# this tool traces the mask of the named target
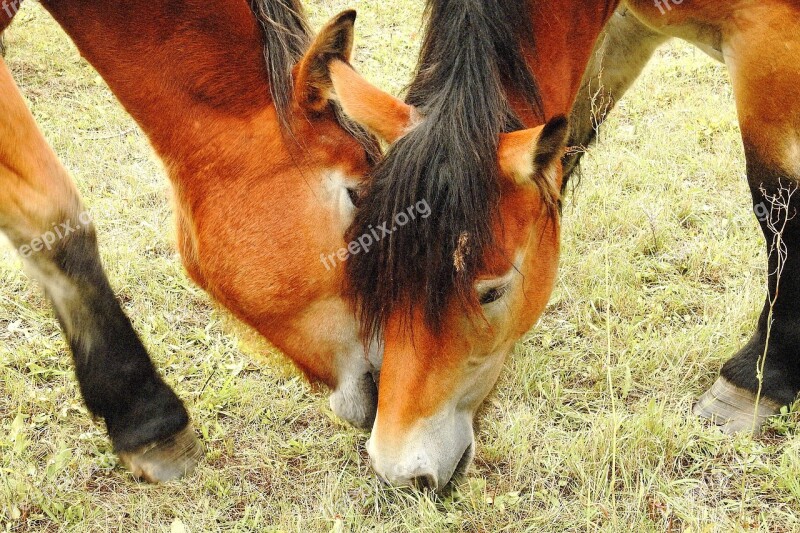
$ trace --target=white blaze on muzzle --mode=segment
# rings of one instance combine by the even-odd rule
[[[471,462],[474,449],[473,417],[476,411],[496,381],[508,350],[504,349],[483,358],[480,364],[465,365],[465,375],[457,390],[443,406],[432,416],[418,420],[406,431],[398,435],[395,442],[391,442],[382,432],[381,413],[378,413],[371,437],[367,443],[367,449],[373,469],[384,480],[393,486],[410,486],[440,490],[448,483],[459,466],[466,466]]]

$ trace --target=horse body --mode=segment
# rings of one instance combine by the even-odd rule
[[[122,104],[144,130],[165,166],[174,191],[179,247],[189,275],[244,322],[250,324],[291,358],[313,380],[321,380],[334,390],[330,403],[338,415],[361,427],[371,424],[376,402],[371,372],[351,306],[341,294],[343,268],[329,270],[320,264],[320,254],[344,247],[343,235],[354,210],[351,194],[369,168],[372,146],[366,138],[357,139],[336,114],[320,81],[304,71],[317,69],[320,58],[349,57],[350,47],[325,39],[325,29],[313,44],[304,27],[298,5],[272,1],[256,6],[267,11],[262,24],[246,0],[233,0],[213,7],[198,0],[182,2],[160,1],[103,2],[58,0],[42,2],[104,79]],[[155,396],[146,400],[164,413],[143,413],[135,422],[127,421],[125,431],[137,433],[136,424],[163,425],[164,416],[183,415],[182,422],[132,443],[111,437],[120,456],[137,474],[155,481],[175,476],[175,470],[163,471],[164,463],[175,463],[176,456],[188,456],[186,439],[191,433],[185,411]],[[77,374],[91,411],[106,417],[108,399],[104,366],[112,372],[129,354],[103,359],[91,379],[79,364]],[[143,460],[139,450],[166,438],[172,447],[160,456]],[[135,398],[145,394],[134,377],[112,383]],[[50,198],[29,198],[30,207],[49,206]],[[57,181],[77,197],[65,173],[59,173]],[[265,64],[265,53],[272,66],[288,65],[286,72],[272,73]],[[139,358],[143,366],[155,375],[143,347]],[[297,36],[299,50],[282,49]],[[352,26],[353,12],[337,22]],[[27,144],[30,151],[45,150],[40,144]],[[287,69],[294,65],[295,84]],[[15,231],[11,222],[3,229]]]
[[[449,479],[458,463],[468,462],[473,447],[471,417],[494,383],[506,353],[539,316],[552,288],[558,254],[557,237],[558,216],[544,208],[559,197],[547,193],[548,185],[563,186],[560,167],[507,166],[509,131],[542,123],[574,107],[571,145],[588,145],[599,117],[592,117],[591,98],[598,89],[607,88],[615,101],[630,85],[657,46],[672,35],[688,39],[730,67],[741,122],[754,205],[766,205],[771,215],[761,222],[770,255],[769,295],[754,338],[722,368],[720,381],[699,401],[695,412],[714,419],[727,430],[758,428],[762,419],[793,399],[800,388],[798,314],[800,245],[793,196],[798,178],[800,85],[796,73],[800,5],[785,0],[720,2],[713,0],[677,3],[630,0],[617,14],[599,41],[602,29],[620,3],[613,1],[506,2],[429,0],[425,39],[416,75],[409,92],[407,116],[417,119],[393,125],[398,116],[370,90],[361,95],[340,92],[340,98],[375,103],[370,113],[343,102],[344,108],[373,131],[403,131],[378,167],[351,233],[357,234],[380,219],[390,219],[409,199],[427,195],[435,213],[425,224],[380,245],[372,254],[349,262],[349,277],[367,332],[381,332],[385,345],[377,418],[368,447],[376,471],[392,483],[442,487]],[[522,223],[516,223],[513,198],[526,188],[519,175],[526,175],[537,191]],[[558,137],[544,134],[553,127],[548,122],[537,141],[526,148],[535,153],[533,161],[556,149]],[[521,13],[527,13],[535,38],[508,28],[526,27]],[[573,171],[579,155],[565,158],[565,179]]]
[[[117,98],[145,131],[165,165],[175,193],[180,250],[190,276],[236,315],[274,343],[313,380],[320,380],[336,390],[340,383],[340,368],[348,368],[352,358],[365,362],[358,378],[370,373],[352,312],[340,292],[342,271],[324,269],[319,262],[320,253],[343,247],[342,235],[354,208],[347,198],[347,187],[356,187],[368,168],[366,150],[340,126],[330,109],[312,114],[293,101],[291,133],[283,131],[269,89],[270,79],[263,59],[262,32],[247,2],[237,1],[210,11],[206,2],[130,2],[104,5],[93,1],[53,2],[43,4],[108,83]]]
[[[392,235],[369,254],[350,259],[348,273],[366,336],[382,334],[384,349],[377,418],[367,447],[376,473],[393,484],[442,488],[460,466],[470,462],[474,447],[472,421],[476,410],[491,389],[513,344],[537,321],[552,290],[557,269],[559,229],[558,206],[561,183],[560,157],[566,140],[566,122],[558,116],[567,113],[579,89],[582,74],[598,34],[616,6],[615,2],[596,2],[580,6],[565,2],[431,0],[428,4],[428,21],[417,73],[409,91],[405,113],[396,113],[397,104],[376,89],[345,90],[352,83],[333,62],[329,72],[345,111],[373,132],[403,132],[399,138],[383,135],[393,145],[376,170],[350,233],[356,235],[393,217],[407,205],[424,200],[430,203],[434,216]]]

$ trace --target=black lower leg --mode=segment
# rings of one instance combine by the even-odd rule
[[[91,225],[72,219],[68,225],[74,229],[45,251],[22,250],[28,264],[43,284],[72,350],[78,382],[87,406],[92,413],[104,419],[116,452],[131,451],[174,435],[189,424],[187,412],[180,400],[158,375],[146,351],[116,299],[101,266],[94,230]]]
[[[756,331],[746,346],[723,366],[721,375],[734,385],[761,395],[782,405],[791,404],[800,389],[800,215],[800,191],[797,191],[798,181],[761,163],[755,155],[747,153],[748,173],[755,212],[765,237],[768,255],[768,295],[759,319]]]

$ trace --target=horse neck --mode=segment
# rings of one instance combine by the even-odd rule
[[[539,85],[545,118],[550,118],[559,114],[568,115],[580,88],[583,74],[598,37],[621,0],[553,0],[546,2],[532,2],[531,14],[535,31],[536,50],[534,56],[528,54],[526,59]],[[527,126],[533,126],[542,122],[524,105],[525,99],[509,91],[509,102]]]
[[[257,22],[245,0],[224,0],[214,3],[197,0],[133,0],[106,2],[91,0],[47,0],[42,3],[72,39],[82,54],[102,76],[121,103],[142,128],[159,154],[169,166],[199,154],[218,135],[223,137],[234,121],[247,123],[266,113],[275,123],[262,47],[262,38]]]

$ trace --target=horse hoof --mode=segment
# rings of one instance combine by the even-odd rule
[[[750,432],[754,435],[758,435],[767,418],[780,412],[781,406],[776,402],[762,396],[756,404],[756,394],[734,385],[720,376],[709,390],[695,403],[692,410],[695,415],[709,420],[720,428],[725,434],[732,434],[742,432]]]
[[[191,472],[205,453],[202,445],[195,435],[191,424],[177,434],[155,443],[150,444],[131,452],[124,452],[119,454],[120,461],[136,477],[151,483],[159,483],[177,479]]]

